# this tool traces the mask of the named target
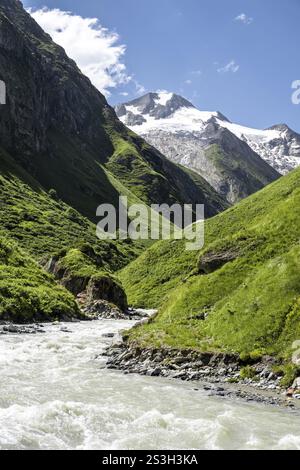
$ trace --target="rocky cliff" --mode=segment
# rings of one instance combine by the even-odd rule
[[[104,97],[81,72],[73,61],[68,58],[64,50],[53,42],[49,35],[44,32],[23,8],[21,2],[14,0],[5,0],[0,3],[0,79],[6,82],[7,90],[7,105],[0,108],[0,143],[46,190],[54,188],[60,198],[93,220],[97,206],[105,201],[117,205],[119,191],[111,181],[108,172],[113,174],[123,184],[147,203],[194,203],[199,202],[206,203],[208,215],[213,215],[227,206],[201,178],[193,179],[180,168],[170,163],[157,151],[129,131],[118,119],[114,111],[107,103]]]

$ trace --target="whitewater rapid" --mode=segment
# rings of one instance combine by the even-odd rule
[[[103,336],[109,333],[116,333],[131,326],[133,322],[103,320],[94,322],[48,325],[44,326],[45,333],[32,335],[0,335],[0,449],[147,449],[300,449],[300,415],[296,412],[286,411],[278,408],[209,396],[207,392],[195,390],[195,385],[172,380],[123,374],[119,372],[105,369],[105,358],[100,354],[114,339]]]

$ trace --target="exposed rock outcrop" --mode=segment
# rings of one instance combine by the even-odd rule
[[[94,301],[103,300],[109,301],[113,303],[119,307],[124,311],[128,308],[127,298],[124,290],[121,285],[116,282],[112,277],[107,274],[98,275],[92,276],[87,286],[87,300],[90,302]]]
[[[68,265],[65,257],[56,256],[50,259],[46,266],[47,271],[51,272],[60,282],[65,287],[76,296],[80,295],[81,302],[80,303],[87,307],[99,301],[106,301],[113,304],[123,311],[127,310],[128,306],[126,294],[120,282],[113,276],[107,272],[97,271],[97,267],[88,264],[90,258],[83,257],[78,261],[82,263],[76,270],[76,266]]]
[[[204,255],[200,257],[198,264],[199,273],[209,274],[220,268],[224,265],[231,261],[235,260],[239,255],[239,250],[233,248],[222,252],[209,252]]]

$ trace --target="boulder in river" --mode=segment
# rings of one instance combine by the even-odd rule
[[[293,383],[292,388],[295,390],[300,390],[300,377],[299,377],[295,379]]]
[[[82,312],[87,316],[93,319],[101,318],[102,319],[116,319],[114,320],[128,319],[128,314],[119,309],[117,306],[105,300],[92,300],[86,302],[82,308]]]

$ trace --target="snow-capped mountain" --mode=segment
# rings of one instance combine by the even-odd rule
[[[234,202],[260,189],[280,176],[274,168],[284,173],[295,167],[300,159],[300,137],[287,128],[280,126],[264,131],[257,130],[235,125],[219,112],[207,112],[198,110],[188,101],[182,97],[173,93],[163,92],[146,94],[142,97],[127,103],[121,104],[116,107],[116,112],[119,118],[136,133],[142,136],[171,160],[190,168],[202,175],[221,195],[226,197],[229,202]]]
[[[269,129],[261,130],[246,127],[228,122],[224,122],[222,125],[244,141],[257,153],[280,173],[285,174],[294,169],[300,165],[300,135],[293,131],[285,124],[281,124],[273,126]]]

